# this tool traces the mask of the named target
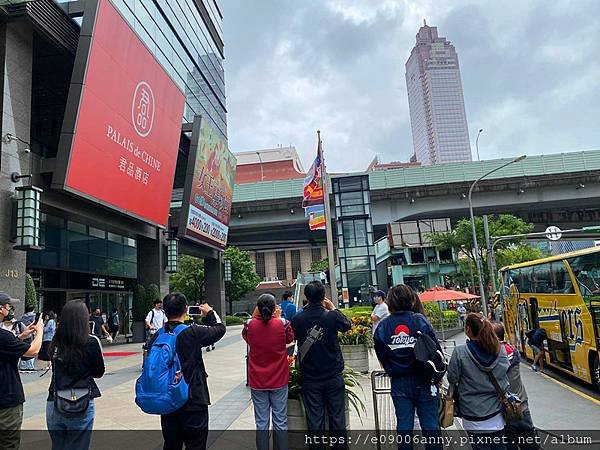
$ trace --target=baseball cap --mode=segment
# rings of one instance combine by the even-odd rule
[[[385,299],[386,297],[386,292],[382,290],[379,290],[375,291],[375,296],[379,296]]]
[[[12,304],[13,302],[12,298],[5,292],[4,291],[0,291],[0,305]]]

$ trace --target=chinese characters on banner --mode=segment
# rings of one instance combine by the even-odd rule
[[[190,152],[190,162],[193,166],[193,175],[188,169],[188,179],[191,174],[191,186],[185,191],[189,193],[189,205],[187,219],[185,226],[185,236],[203,241],[219,248],[224,248],[227,242],[228,228],[230,218],[236,167],[236,158],[228,149],[226,143],[214,129],[208,121],[202,118],[199,126],[194,126],[195,132],[192,138],[195,143],[195,159],[192,161],[192,152]]]
[[[178,151],[185,98],[183,93],[121,16],[109,0],[100,0],[87,62],[77,119],[69,154],[58,155],[68,163],[63,180],[58,179],[55,183],[69,191],[146,221],[163,226],[167,224],[174,175]],[[60,139],[68,139],[69,131],[64,129]],[[86,52],[85,44],[81,42],[77,52]]]

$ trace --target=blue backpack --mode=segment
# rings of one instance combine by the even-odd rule
[[[147,414],[169,414],[181,408],[188,400],[189,387],[182,374],[178,382],[176,379],[177,373],[182,371],[180,360],[176,352],[176,338],[182,331],[186,329],[188,325],[180,324],[171,331],[166,331],[164,327],[157,332],[157,336],[151,347],[143,366],[142,373],[136,382],[136,394],[135,403]]]

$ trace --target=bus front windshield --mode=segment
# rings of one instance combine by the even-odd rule
[[[586,299],[600,299],[600,253],[591,253],[593,254],[584,255],[572,258],[568,260],[569,264],[576,279],[582,295]]]

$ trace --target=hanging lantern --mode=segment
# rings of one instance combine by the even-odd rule
[[[178,239],[174,237],[169,237],[166,239],[167,243],[167,262],[166,273],[176,273],[178,270]]]
[[[41,194],[43,190],[33,186],[20,186],[15,188],[16,194],[16,229],[15,238],[16,244],[14,248],[20,250],[40,250],[40,220],[41,216],[40,205]]]
[[[229,259],[225,259],[224,262],[224,281],[229,282],[233,281],[232,280],[232,269],[231,262]]]

